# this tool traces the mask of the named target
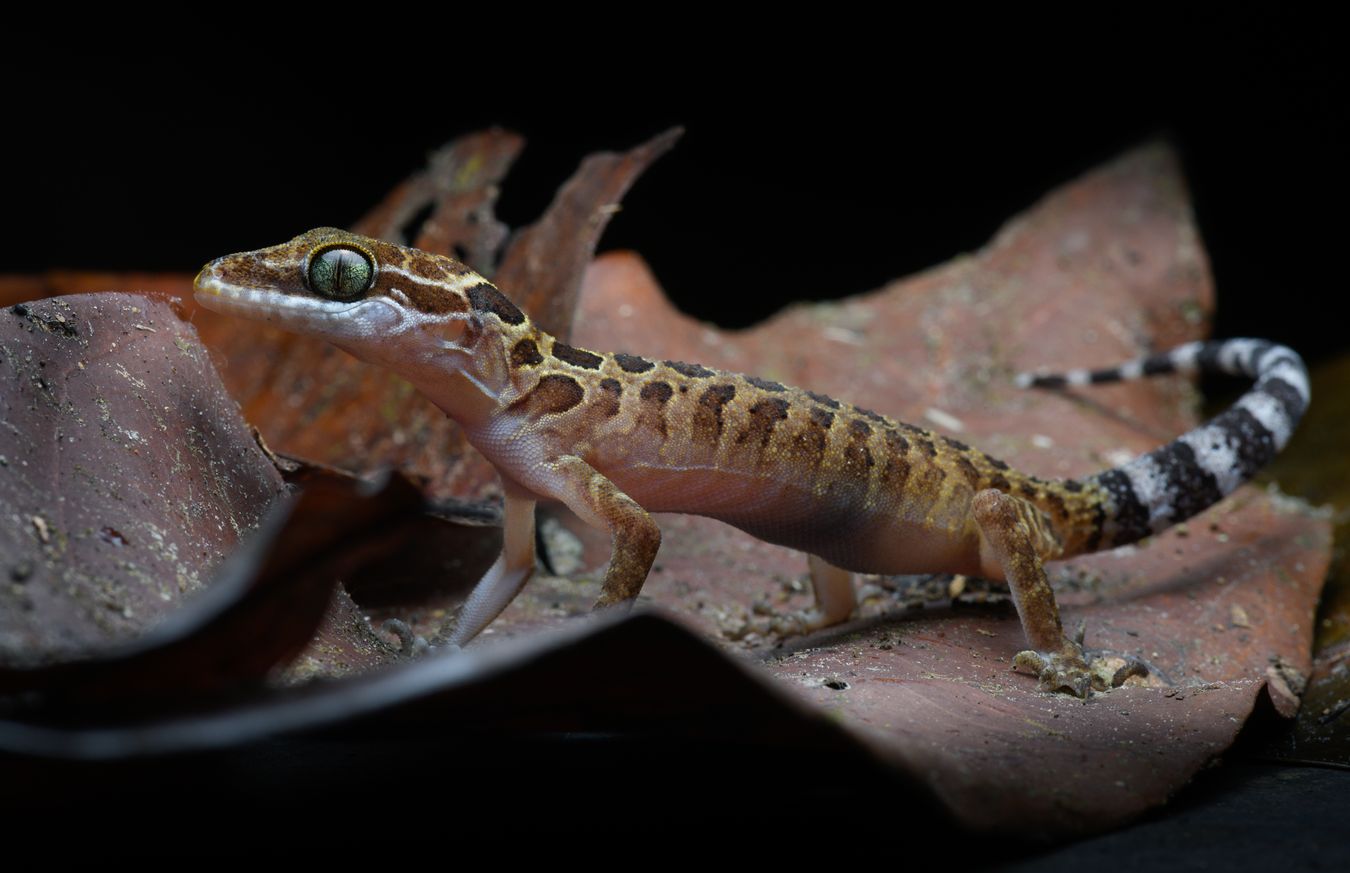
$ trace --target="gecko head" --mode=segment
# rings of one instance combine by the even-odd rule
[[[205,265],[194,281],[195,299],[206,308],[271,323],[294,332],[321,337],[370,359],[377,349],[388,354],[391,336],[422,337],[428,335],[459,336],[483,299],[494,296],[523,319],[519,312],[486,281],[458,261],[332,228],[317,228],[277,246],[221,257]],[[498,316],[506,320],[510,312]]]

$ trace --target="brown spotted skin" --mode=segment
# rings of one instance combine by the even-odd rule
[[[522,380],[527,396],[544,395],[528,405],[531,410],[558,410],[533,416],[521,427],[554,435],[561,445],[581,448],[581,455],[649,511],[701,514],[725,520],[763,539],[818,554],[844,568],[868,572],[981,571],[977,531],[969,510],[974,495],[990,487],[1028,500],[1027,522],[1035,526],[1039,554],[1047,560],[1082,551],[1095,530],[1099,504],[1092,493],[1028,476],[962,443],[820,395],[748,376],[680,363],[649,360],[630,354],[607,354],[565,346],[536,331],[546,357]],[[906,553],[890,547],[897,538],[941,540]],[[564,409],[554,399],[561,378],[570,388],[566,397],[583,396],[581,401]]]

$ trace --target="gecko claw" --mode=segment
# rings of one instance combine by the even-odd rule
[[[1125,663],[1115,671],[1111,681],[1111,687],[1120,687],[1128,679],[1134,677],[1143,678],[1149,676],[1152,671],[1144,661],[1130,656],[1125,656]]]
[[[1027,650],[1018,653],[1013,660],[1013,668],[1037,676],[1042,690],[1052,692],[1066,691],[1076,697],[1086,698],[1090,690],[1094,688],[1093,673],[1081,656],[1081,650],[1075,652],[1067,645],[1064,650],[1057,652],[1042,652]]]

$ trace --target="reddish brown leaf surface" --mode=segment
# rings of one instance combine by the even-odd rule
[[[108,293],[39,300],[13,306],[0,321],[0,374],[5,381],[0,449],[0,507],[11,520],[0,547],[7,579],[0,607],[0,692],[41,691],[34,718],[94,709],[101,722],[193,705],[261,681],[305,651],[289,672],[292,678],[341,675],[391,662],[399,653],[375,634],[336,580],[367,588],[376,602],[398,593],[394,565],[421,583],[419,602],[430,610],[435,596],[455,598],[480,576],[500,543],[495,530],[427,514],[421,490],[400,475],[381,488],[333,471],[292,464],[289,479],[304,486],[299,500],[282,501],[283,480],[224,390],[193,330],[162,300]]]
[[[40,717],[83,710],[105,723],[125,714],[140,720],[152,713],[221,700],[245,686],[260,686],[277,666],[287,664],[308,648],[310,660],[324,658],[325,673],[333,675],[390,661],[394,652],[371,632],[363,619],[353,628],[348,615],[354,608],[349,598],[337,594],[337,580],[365,563],[385,530],[402,530],[422,516],[421,492],[400,478],[378,487],[346,476],[313,475],[299,498],[277,500],[257,530],[251,531],[221,567],[201,568],[211,579],[209,590],[175,605],[175,612],[133,641],[86,657],[31,669],[0,669],[0,692],[41,691]],[[113,562],[95,558],[80,568],[88,574],[104,573]]]
[[[207,350],[167,303],[124,293],[38,300],[0,312],[0,418],[0,503],[9,522],[0,529],[0,549],[5,575],[0,593],[0,660],[10,666],[30,666],[82,656],[97,648],[132,639],[178,607],[209,580],[210,572],[255,524],[283,488],[280,476],[260,450],[211,367]]]
[[[427,168],[411,175],[351,228],[355,232],[404,245],[410,244],[407,233],[421,210],[431,209],[410,243],[421,249],[458,258],[488,276],[495,268],[499,249],[510,230],[495,218],[492,210],[498,194],[497,184],[504,178],[525,144],[522,137],[499,128],[463,136],[430,154]]]
[[[597,243],[623,195],[643,171],[675,144],[682,131],[674,128],[625,153],[599,153],[586,158],[574,176],[563,185],[541,220],[519,232],[511,241],[494,280],[544,329],[564,341],[571,337],[578,293],[585,272],[590,263]]]

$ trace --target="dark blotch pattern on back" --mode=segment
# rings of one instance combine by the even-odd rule
[[[558,414],[571,409],[581,403],[584,396],[584,389],[576,380],[568,376],[557,374],[551,374],[541,377],[535,389],[519,401],[524,403],[531,412],[538,414]]]
[[[510,359],[512,367],[533,366],[542,363],[544,359],[535,342],[530,339],[522,339],[512,348]]]
[[[585,350],[576,348],[561,342],[554,341],[550,354],[555,358],[571,365],[586,369],[598,370],[603,360],[600,356]]]
[[[670,399],[674,392],[670,384],[663,382],[652,382],[646,384],[641,388],[639,396],[642,401],[651,402],[664,405]]]
[[[806,421],[801,423],[801,427],[796,436],[796,446],[802,456],[802,462],[814,469],[823,461],[828,447],[830,429],[833,423],[834,416],[831,412],[817,408],[811,408]]]
[[[957,454],[955,457],[955,463],[958,469],[968,482],[972,489],[979,490],[981,478],[982,478],[979,472],[969,457],[965,454]]]
[[[872,467],[874,462],[870,448],[867,443],[872,433],[872,428],[864,421],[857,419],[852,419],[848,421],[849,440],[843,451],[844,462],[847,468],[856,475],[864,475]]]
[[[1008,464],[1003,461],[982,453],[984,461],[996,470],[1003,471],[1008,471],[1010,468]]]
[[[911,444],[897,431],[887,430],[882,432],[886,444],[885,461],[881,476],[883,486],[895,495],[903,494],[909,477],[911,464],[908,455]]]
[[[747,376],[746,381],[751,385],[766,391],[775,392],[782,392],[786,390],[785,386],[779,383],[755,377]]]
[[[617,379],[605,378],[598,384],[599,391],[595,406],[597,413],[606,417],[613,417],[619,413],[622,393],[622,385]]]
[[[813,400],[832,410],[837,410],[841,406],[840,402],[828,396],[814,392],[806,391],[807,395]]]
[[[705,378],[715,375],[714,371],[696,364],[691,364],[679,361],[664,361],[665,365],[684,376],[692,378]]]
[[[735,386],[728,384],[710,386],[701,394],[694,409],[692,424],[692,437],[695,441],[714,446],[719,442],[723,428],[723,408],[735,397],[736,391]]]
[[[670,384],[658,381],[644,384],[638,393],[642,404],[638,413],[638,423],[656,432],[663,441],[668,437],[668,428],[666,420],[666,405],[674,393]]]
[[[789,402],[778,398],[770,398],[757,401],[748,411],[750,420],[748,426],[738,436],[736,442],[753,444],[762,448],[767,446],[774,430],[779,423],[788,417]]]
[[[504,322],[513,325],[519,325],[525,321],[525,316],[516,306],[491,284],[485,282],[468,289],[467,295],[474,310],[494,314]]]
[[[856,411],[861,415],[870,420],[880,424],[889,424],[888,420],[883,416],[870,409],[862,408],[856,408]]]
[[[615,361],[623,371],[630,373],[642,373],[651,370],[655,365],[654,363],[638,356],[621,353],[613,355]]]

